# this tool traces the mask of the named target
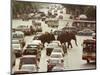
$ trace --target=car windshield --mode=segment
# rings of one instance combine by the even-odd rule
[[[61,52],[61,50],[59,49],[54,49],[53,52]]]
[[[12,45],[13,48],[20,48],[20,45]]]
[[[59,63],[59,60],[50,60],[50,63]]]
[[[22,66],[21,70],[22,68],[22,70],[33,71],[35,70],[35,67],[33,66]]]
[[[17,40],[13,40],[12,43],[15,44],[19,44],[19,41]]]
[[[84,51],[89,52],[95,52],[96,50],[96,45],[92,43],[91,44],[89,43],[85,44],[84,45]]]
[[[61,55],[59,54],[53,54],[52,53],[51,58],[61,58]]]
[[[58,43],[53,43],[49,44],[49,46],[57,47],[58,45]]]

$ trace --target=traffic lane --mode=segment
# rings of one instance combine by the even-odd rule
[[[64,66],[65,70],[69,70],[84,69],[90,69],[95,68],[95,64],[87,64],[87,62],[83,60],[82,59],[82,45],[81,45],[84,39],[87,38],[88,39],[93,37],[85,37],[81,36],[77,36],[76,35],[77,39],[78,46],[76,46],[74,41],[73,40],[71,41],[73,48],[70,48],[67,50],[68,52],[69,53],[65,54],[64,59]],[[42,56],[41,54],[40,64],[39,62],[39,68],[40,66],[39,72],[47,72],[47,61],[49,58],[50,57],[46,56],[46,50],[44,47],[43,50],[41,52]],[[16,60],[16,64],[14,68],[15,71],[17,71],[19,67],[20,58],[17,58]],[[34,36],[34,35],[30,36],[26,36],[25,38],[26,42],[28,42],[32,40]]]
[[[84,39],[92,39],[92,37],[90,36],[77,36],[76,35],[77,39],[78,46],[76,46],[74,41],[73,40],[71,41],[73,48],[70,48],[66,51],[68,52],[66,56],[65,57],[65,69],[68,70],[74,70],[87,69],[95,69],[96,68],[96,64],[94,63],[87,64],[86,60],[82,60],[83,47],[82,44]]]

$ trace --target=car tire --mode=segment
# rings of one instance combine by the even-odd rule
[[[87,63],[90,63],[90,60],[87,59]]]

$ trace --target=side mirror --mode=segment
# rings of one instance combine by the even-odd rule
[[[49,60],[46,61],[49,63]]]

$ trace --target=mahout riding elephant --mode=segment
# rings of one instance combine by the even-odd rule
[[[43,46],[46,42],[49,43],[54,40],[55,40],[55,38],[54,34],[48,33],[50,32],[45,32],[44,34],[40,35],[38,39],[41,40],[42,44],[43,42]]]

